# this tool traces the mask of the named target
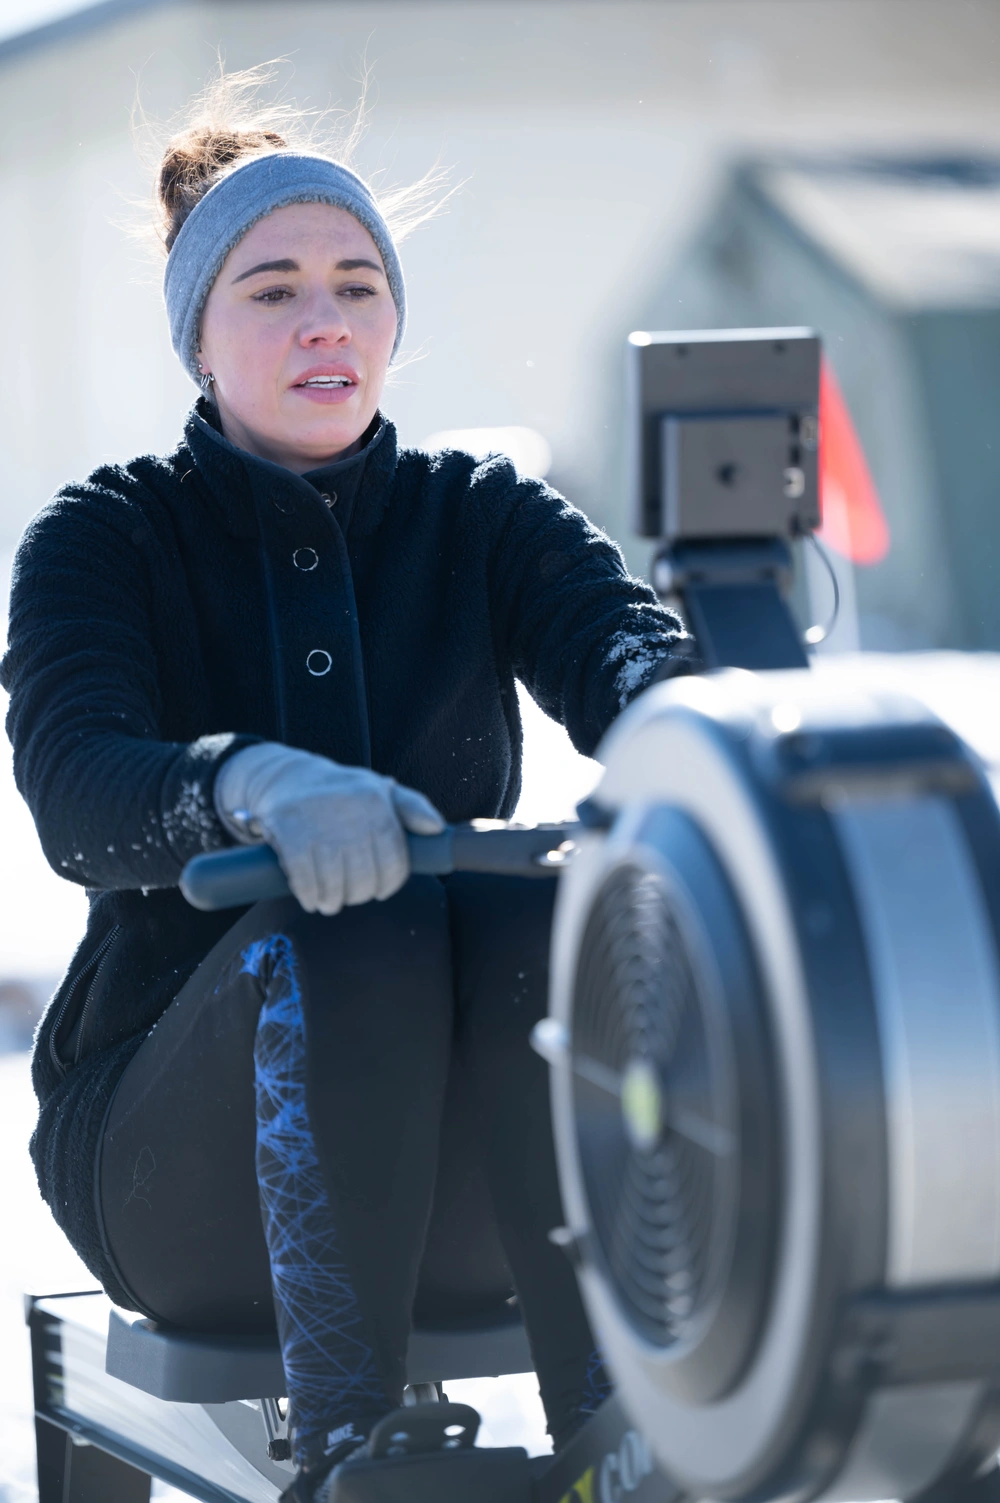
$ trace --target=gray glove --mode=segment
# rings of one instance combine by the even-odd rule
[[[225,827],[242,843],[265,841],[273,846],[294,895],[306,911],[334,915],[344,906],[389,898],[407,881],[410,869],[404,829],[420,834],[436,834],[445,827],[441,815],[424,796],[368,769],[340,765],[326,758],[273,742],[246,747],[223,763],[214,786],[215,807]]]

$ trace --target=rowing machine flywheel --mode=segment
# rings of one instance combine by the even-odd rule
[[[540,1030],[552,1063],[556,1142],[570,1237],[592,1323],[621,1396],[663,1467],[691,1497],[743,1499],[912,1499],[943,1478],[973,1474],[1000,1444],[1000,816],[976,758],[946,726],[892,690],[851,692],[807,671],[756,675],[734,671],[654,687],[624,713],[600,751],[606,774],[585,812],[591,825],[561,882],[554,932],[551,1018]]]

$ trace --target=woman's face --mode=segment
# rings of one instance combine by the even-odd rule
[[[395,338],[397,315],[379,253],[369,233],[345,210],[318,203],[282,207],[256,223],[227,258],[208,296],[202,319],[199,365],[216,378],[213,386],[225,436],[241,448],[300,473],[354,451],[377,411]]]

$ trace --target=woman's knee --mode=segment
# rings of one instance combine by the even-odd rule
[[[404,1051],[414,1058],[441,1053],[450,1040],[452,1028],[452,978],[447,905],[442,885],[435,878],[417,877],[388,900],[347,908],[332,917],[306,913],[293,898],[260,903],[251,913],[259,945],[280,937],[289,944],[310,1047],[337,1056],[340,1065],[359,1074],[384,1068],[387,1059]]]
[[[250,934],[285,934],[293,943],[297,951],[305,958],[318,951],[353,949],[379,940],[383,943],[412,928],[428,935],[447,926],[447,901],[442,883],[435,877],[414,876],[389,899],[346,907],[333,916],[307,912],[293,896],[263,900],[248,911],[239,924]]]

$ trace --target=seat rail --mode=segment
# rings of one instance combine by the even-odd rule
[[[31,1298],[26,1302],[31,1338],[41,1503],[149,1503],[151,1477],[157,1477],[203,1503],[275,1503],[294,1473],[290,1462],[270,1461],[266,1448],[275,1435],[275,1395],[243,1396],[223,1402],[159,1397],[108,1370],[110,1303],[102,1292]],[[612,1397],[556,1459],[539,1458],[526,1462],[532,1503],[583,1503],[598,1496],[622,1503],[681,1503],[679,1492],[652,1464],[649,1448]],[[443,1344],[420,1340],[411,1345],[411,1381],[432,1381],[417,1373],[460,1377],[528,1370],[526,1339],[519,1323],[486,1334],[471,1332],[419,1333]],[[357,1503],[442,1503],[441,1497],[419,1497],[415,1476],[400,1468],[397,1485],[380,1472],[373,1472],[374,1492]],[[137,1351],[149,1352],[149,1326],[129,1341],[136,1322],[117,1312],[122,1328],[117,1351]],[[479,1337],[478,1353],[492,1352],[487,1372],[468,1355]],[[259,1341],[242,1352],[264,1364],[267,1346]],[[270,1367],[253,1367],[254,1372],[275,1372],[276,1348],[270,1347]],[[508,1501],[522,1503],[523,1480]],[[160,1368],[177,1380],[184,1367]],[[454,1370],[461,1360],[476,1370],[466,1373]],[[218,1364],[214,1371],[220,1383],[227,1370]],[[273,1378],[267,1387],[285,1386]],[[187,1347],[188,1362],[197,1354]]]

